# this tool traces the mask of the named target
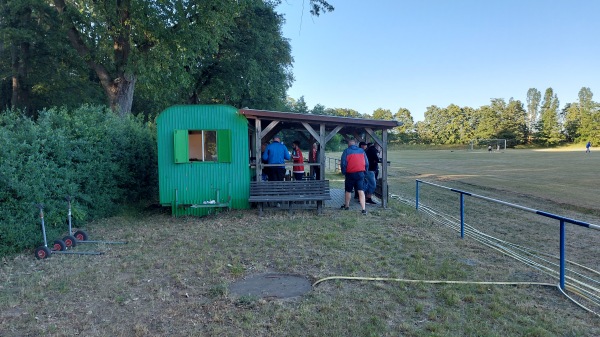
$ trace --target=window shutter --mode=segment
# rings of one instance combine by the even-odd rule
[[[231,130],[217,130],[217,144],[218,158],[218,162],[222,162],[229,163],[232,161],[232,147]]]
[[[188,130],[175,130],[174,135],[174,159],[175,163],[189,163],[189,149]]]

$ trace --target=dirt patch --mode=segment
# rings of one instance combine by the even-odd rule
[[[253,275],[232,283],[229,288],[230,293],[237,296],[248,296],[264,298],[286,298],[299,296],[304,294],[312,289],[310,281],[305,277],[298,275],[274,273],[264,273],[266,274]]]

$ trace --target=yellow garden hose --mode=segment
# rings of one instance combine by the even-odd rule
[[[545,286],[558,288],[561,293],[574,303],[583,309],[599,317],[600,315],[594,311],[584,306],[568,295],[561,289],[559,285],[555,284],[539,282],[509,282],[511,281],[503,282],[479,281],[464,281],[442,280],[420,280],[396,278],[378,277],[364,277],[342,276],[330,276],[318,280],[312,284],[313,288],[323,282],[331,280],[348,280],[371,281],[381,281],[394,282],[413,283],[436,284],[458,284],[481,285],[504,285],[527,286]],[[580,296],[589,300],[592,300],[569,285],[565,287],[574,292]]]
[[[465,224],[465,229],[467,233],[477,241],[488,247],[498,251],[555,278],[557,273],[552,267],[556,264],[543,258],[540,262],[533,261],[533,257],[539,258],[539,255],[554,258],[548,254],[537,252],[490,236],[477,230],[470,226]],[[396,278],[374,277],[332,276],[320,279],[313,283],[313,288],[324,281],[333,280],[346,280],[379,281],[413,283],[434,284],[470,284],[503,285],[546,286],[558,288],[561,293],[574,303],[585,310],[595,315],[600,317],[600,314],[576,301],[575,299],[569,296],[556,284],[536,282],[487,282],[465,281],[437,280],[416,280]],[[572,277],[567,276],[567,280],[574,283],[565,286],[566,289],[576,294],[582,298],[596,305],[600,305],[599,289],[591,284],[599,281],[587,277],[588,284]],[[457,228],[456,219],[450,216],[437,212],[429,207],[423,205],[419,208],[439,222],[456,230]],[[395,194],[390,194],[390,198],[414,207],[415,202]],[[584,269],[597,275],[600,275],[599,271],[568,261],[571,265]],[[569,270],[575,276],[584,276],[574,271]],[[530,256],[520,255],[518,251]]]

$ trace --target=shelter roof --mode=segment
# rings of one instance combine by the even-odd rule
[[[275,120],[283,122],[287,124],[303,122],[311,124],[323,124],[332,128],[339,126],[350,129],[357,128],[391,129],[402,125],[404,123],[394,120],[387,120],[371,119],[344,117],[327,115],[322,115],[273,111],[249,109],[245,108],[239,110],[240,113],[250,119]]]

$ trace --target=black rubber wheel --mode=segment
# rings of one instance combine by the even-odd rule
[[[86,232],[82,230],[79,230],[75,232],[74,235],[77,241],[87,241],[88,237],[88,236]]]
[[[70,235],[66,235],[62,240],[65,244],[67,248],[75,247],[77,244],[77,240],[74,236]]]
[[[66,246],[65,242],[61,240],[58,239],[54,241],[52,248],[53,251],[65,251],[67,247]]]
[[[45,259],[51,256],[51,252],[49,248],[45,246],[41,246],[37,248],[36,247],[35,254],[36,258],[39,259]]]

